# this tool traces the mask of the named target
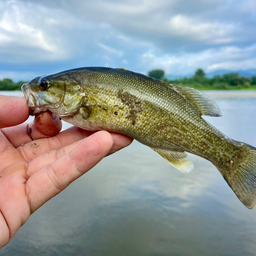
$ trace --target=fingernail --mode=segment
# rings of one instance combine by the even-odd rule
[[[59,117],[54,113],[52,113],[52,119],[55,121],[59,119]]]

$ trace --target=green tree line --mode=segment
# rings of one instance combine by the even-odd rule
[[[203,69],[199,68],[192,77],[188,78],[171,79],[167,79],[164,75],[164,71],[159,69],[153,70],[148,72],[148,76],[158,79],[164,80],[169,83],[181,85],[197,89],[212,90],[227,90],[232,89],[230,90],[249,89],[256,90],[256,76],[250,77],[245,77],[241,76],[237,73],[233,72],[222,75],[216,75],[212,78],[207,78]]]
[[[24,81],[20,81],[16,83],[12,81],[12,80],[8,78],[3,78],[5,79],[0,80],[0,90],[4,90],[8,91],[15,90],[21,90],[21,85],[25,83]]]

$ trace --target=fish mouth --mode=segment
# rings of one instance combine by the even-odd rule
[[[38,114],[42,112],[44,112],[49,108],[47,108],[44,106],[40,106],[41,104],[40,105],[38,94],[33,92],[30,88],[28,84],[23,84],[21,88],[25,97],[27,104],[29,108],[29,113],[30,115],[34,115]]]

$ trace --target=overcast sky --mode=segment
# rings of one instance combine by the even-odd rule
[[[29,80],[39,75],[51,73],[77,67],[88,66],[99,66],[120,67],[147,74],[149,70],[157,68],[165,69],[166,74],[185,76],[194,73],[197,68],[202,68],[207,72],[218,70],[247,70],[256,69],[256,0],[121,0],[22,0],[18,1],[6,0],[0,0],[0,78],[9,77],[15,80]]]

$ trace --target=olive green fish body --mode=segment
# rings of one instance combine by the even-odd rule
[[[220,110],[211,98],[193,89],[170,84],[129,71],[121,69],[101,68],[82,68],[36,78],[27,84],[23,85],[23,89],[32,113],[38,113],[47,109],[61,116],[64,120],[84,129],[93,130],[105,130],[123,133],[150,147],[181,171],[188,172],[194,167],[184,152],[190,152],[211,161],[218,169],[239,198],[247,207],[252,208],[256,202],[256,149],[244,143],[232,140],[210,125],[200,116],[204,115],[221,116]]]
[[[229,151],[233,152],[233,149],[229,150],[233,142],[216,129],[205,122],[197,108],[185,98],[175,91],[175,87],[157,80],[149,79],[146,77],[132,72],[115,70],[102,70],[93,70],[94,76],[91,75],[89,81],[84,78],[83,85],[83,89],[86,95],[86,99],[82,109],[86,114],[86,118],[83,118],[81,112],[74,116],[63,118],[69,122],[73,123],[82,128],[97,130],[101,129],[123,133],[132,137],[144,144],[153,148],[170,149],[189,152],[203,157],[213,162],[219,162],[225,152]],[[221,148],[223,152],[219,152]]]

